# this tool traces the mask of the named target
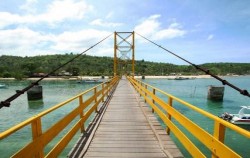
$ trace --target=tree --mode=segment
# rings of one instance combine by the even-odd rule
[[[3,78],[8,78],[12,77],[12,74],[9,72],[8,73],[7,71],[3,72],[3,76],[2,74]]]
[[[0,56],[0,76],[5,77],[13,77],[20,78],[19,75],[26,76],[30,76],[34,73],[38,73],[42,72],[44,73],[48,73],[57,68],[61,65],[68,61],[77,55],[71,54],[66,55],[49,55],[29,57],[7,56],[6,55]],[[53,75],[55,75],[63,70],[67,71],[74,75],[113,75],[113,58],[109,57],[97,57],[93,56],[83,55],[78,58],[61,69]],[[163,71],[164,75],[172,73],[191,74],[206,74],[202,72],[197,70],[193,66],[187,65],[176,65],[168,63],[162,63],[150,62],[142,60],[136,62],[135,68],[136,74],[153,75],[161,75]],[[224,75],[228,73],[237,74],[250,74],[250,63],[209,63],[200,65],[198,65],[206,69],[208,69],[213,73],[217,75],[219,74]],[[131,70],[131,64],[127,66],[125,71],[130,72]]]
[[[73,68],[72,69],[72,75],[74,76],[78,76],[79,74],[79,68],[75,67]]]

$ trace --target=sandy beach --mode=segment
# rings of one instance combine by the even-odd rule
[[[169,76],[147,76],[146,74],[145,78],[148,79],[173,79],[177,77],[191,78],[193,79],[198,78],[196,79],[200,79],[213,78],[209,75],[191,75],[189,76],[185,75],[173,76],[175,75]],[[50,77],[43,79],[46,80],[75,80],[92,79],[100,79],[103,77],[101,76],[80,76],[70,77],[66,76],[68,77]],[[0,80],[15,80],[15,78],[0,78]],[[26,79],[22,79],[25,80],[37,80],[40,78],[24,78]],[[135,76],[136,79],[140,79],[143,77],[141,76]],[[110,76],[105,76],[105,79],[108,79],[109,77]],[[236,76],[229,76],[232,77],[236,77],[239,75],[234,75]],[[218,76],[221,77],[229,77],[227,76]]]
[[[44,80],[76,80],[91,79],[100,79],[103,77],[101,76],[75,76],[73,77],[50,77],[42,79]],[[23,78],[23,80],[32,80],[34,81],[39,79],[41,78]],[[15,80],[15,78],[0,78],[0,80]],[[107,79],[110,77],[106,76],[105,75],[105,79]]]
[[[211,78],[211,76],[209,75],[193,75],[189,76],[182,75],[178,76],[145,76],[145,78],[154,79],[173,79],[177,77],[192,78]],[[142,78],[142,76],[135,76],[135,78]]]

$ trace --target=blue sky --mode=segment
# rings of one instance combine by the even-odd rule
[[[114,31],[134,31],[150,39],[192,62],[198,64],[213,62],[239,62],[250,63],[250,0],[244,0],[157,0],[96,0],[28,0],[24,1],[14,0],[0,0],[0,55],[6,55],[29,56],[51,54],[80,53]],[[185,64],[185,63],[144,40],[136,35],[136,60],[143,60],[179,64]],[[88,55],[105,56],[113,56],[113,36],[89,52]]]

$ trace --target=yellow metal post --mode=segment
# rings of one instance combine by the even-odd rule
[[[140,84],[140,92],[142,91],[142,88],[141,88],[143,85],[142,81]],[[140,98],[142,96],[141,93],[140,94]]]
[[[81,107],[83,104],[83,95],[79,96],[79,106]],[[79,123],[82,125],[80,125],[81,127],[81,132],[82,134],[85,130],[84,122]],[[80,111],[80,119],[83,119],[84,115],[84,109]],[[81,109],[80,107],[79,109]]]
[[[114,78],[117,74],[117,42],[116,35],[117,37],[117,32],[114,32]]]
[[[107,95],[109,95],[111,90],[110,87],[111,83],[106,83],[107,87],[108,87],[107,91],[108,91]]]
[[[102,102],[104,102],[104,82],[102,85]]]
[[[220,141],[223,143],[224,143],[225,130],[225,126],[217,121],[215,121],[214,128],[214,137],[215,137]]]
[[[132,33],[132,74],[133,72],[132,76],[134,77],[135,73],[135,69],[134,64],[135,66],[135,59],[134,61],[135,57],[134,54],[135,56],[135,44],[134,40],[135,42],[134,37],[134,30]]]
[[[95,86],[94,91],[95,103],[96,105],[97,102],[97,88]],[[97,105],[95,111],[95,112],[99,112],[98,111]]]
[[[31,124],[32,128],[32,132],[33,140],[35,140],[42,135],[42,131],[41,118],[39,117],[35,119]],[[39,145],[39,150],[35,155],[34,157],[36,158],[40,158],[44,157],[44,154],[43,149],[44,147],[41,142]]]
[[[155,95],[155,88],[153,88],[153,95]],[[155,100],[153,98],[152,100],[153,104],[155,104]],[[154,109],[152,107],[152,113],[154,113]]]
[[[172,107],[172,104],[173,98],[169,97],[168,100],[168,105]],[[168,135],[170,134],[170,128],[168,126],[166,130]],[[171,120],[171,116],[168,112],[167,115],[167,116],[169,120]]]
[[[226,129],[224,125],[219,123],[220,122],[216,121],[214,123],[214,137],[217,138],[220,142],[224,143],[225,131]],[[217,149],[211,149],[213,150],[212,154],[212,158],[217,158],[216,154],[215,156],[216,150]]]

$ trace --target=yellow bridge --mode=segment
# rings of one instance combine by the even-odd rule
[[[163,91],[134,78],[134,60],[132,63],[132,75],[119,77],[116,73],[118,68],[116,64],[118,63],[115,57],[114,64],[114,77],[106,82],[98,85],[78,95],[32,117],[5,131],[0,134],[0,139],[3,139],[30,125],[32,136],[32,140],[21,149],[11,156],[15,158],[34,157],[38,158],[49,157],[58,157],[78,131],[82,133],[79,139],[68,155],[68,157],[139,157],[143,158],[150,157],[184,157],[170,137],[172,133],[181,143],[192,157],[208,157],[193,141],[194,137],[209,150],[211,157],[241,157],[247,155],[240,155],[231,149],[224,143],[226,140],[226,130],[231,130],[241,135],[247,139],[250,139],[250,132],[221,119],[182,100]],[[210,120],[213,124],[213,132],[205,130],[201,127],[193,120],[191,120],[184,115],[175,107],[175,102],[203,117]],[[60,108],[74,104],[75,108],[67,112],[63,117],[48,128],[44,129],[43,118],[60,109]],[[49,151],[44,149],[63,131],[66,133],[53,146]],[[115,41],[115,52],[119,49]],[[249,144],[242,144],[243,147],[249,147]],[[129,47],[134,49],[134,43]],[[123,44],[122,48],[127,48]],[[163,121],[164,126],[159,121]],[[87,125],[87,121],[92,122]]]
[[[80,130],[82,134],[81,138],[72,150],[68,157],[182,157],[182,155],[169,136],[170,132],[174,134],[193,157],[206,157],[196,145],[182,131],[176,124],[180,124],[208,148],[211,152],[212,157],[242,157],[223,143],[225,138],[225,130],[228,128],[244,136],[248,139],[250,138],[250,132],[231,124],[182,100],[131,77],[121,78],[115,77],[109,81],[96,86],[76,96],[45,111],[11,128],[0,134],[0,138],[3,139],[8,136],[25,127],[31,125],[32,135],[32,141],[19,151],[12,156],[15,157],[57,157],[63,150],[74,135]],[[210,119],[214,122],[214,132],[211,134],[180,113],[173,105],[173,102],[178,102],[196,112]],[[50,113],[74,101],[78,101],[78,106],[45,131],[42,131],[43,124],[42,119]],[[78,121],[69,128],[67,134],[49,151],[45,153],[44,148],[63,130],[75,119]],[[152,112],[156,113],[166,126],[166,131],[161,127],[155,116]],[[96,115],[88,126],[85,128],[85,122],[92,114]],[[168,102],[164,102],[158,95],[164,95],[168,98]],[[173,119],[177,121],[170,121]]]

